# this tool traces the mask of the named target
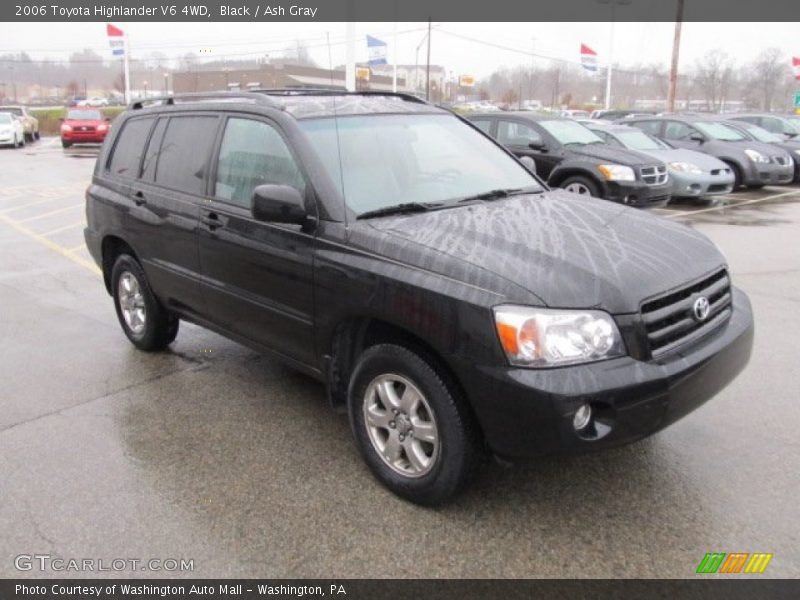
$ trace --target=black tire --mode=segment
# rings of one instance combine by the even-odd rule
[[[565,189],[571,185],[581,186],[587,190],[589,195],[593,197],[600,198],[603,196],[597,183],[589,177],[577,175],[569,177],[560,183],[558,187]]]
[[[134,257],[123,253],[116,260],[112,269],[111,280],[112,291],[116,313],[123,331],[130,341],[138,348],[145,351],[156,351],[163,350],[176,338],[179,327],[179,319],[164,307],[153,294],[143,270]],[[144,310],[144,325],[141,331],[136,331],[126,322],[121,305],[119,280],[125,274],[130,274],[137,282]]]
[[[756,190],[761,189],[767,184],[749,184],[745,187],[750,190]]]
[[[37,130],[34,134],[35,141],[36,140],[40,140],[40,132]]]
[[[734,175],[734,182],[733,186],[732,191],[735,191],[741,187],[743,183],[742,171],[735,163],[724,161],[731,169]]]
[[[65,150],[66,149],[70,148],[72,144],[69,142],[63,141],[62,139],[62,146]]]
[[[33,133],[29,134],[24,134],[25,141],[28,142],[33,142],[34,137],[33,134]]]
[[[440,505],[451,499],[473,479],[482,461],[483,447],[478,427],[470,410],[453,385],[447,385],[448,377],[440,372],[421,355],[405,347],[392,344],[381,344],[369,348],[361,355],[351,377],[348,392],[348,410],[351,427],[360,453],[375,477],[395,494],[417,504],[428,506]],[[438,444],[428,471],[413,477],[399,473],[387,464],[371,440],[364,413],[367,393],[372,383],[382,375],[399,376],[411,382],[421,393],[430,411],[437,435]],[[398,456],[410,463],[407,452],[404,448]],[[409,437],[414,435],[413,420],[405,420],[413,425]],[[399,425],[390,425],[399,431]],[[397,419],[405,418],[398,414]]]

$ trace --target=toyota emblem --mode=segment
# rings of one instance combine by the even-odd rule
[[[693,313],[696,320],[700,322],[704,321],[708,317],[710,310],[710,304],[708,300],[705,296],[699,296],[695,301],[693,305]]]

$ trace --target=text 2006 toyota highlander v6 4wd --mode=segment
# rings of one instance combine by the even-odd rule
[[[135,104],[121,116],[102,149],[87,197],[87,244],[102,270],[124,333],[141,350],[161,350],[176,337],[180,318],[198,323],[261,351],[269,352],[325,382],[331,402],[347,408],[357,446],[376,477],[398,494],[425,505],[443,502],[465,485],[486,451],[511,459],[551,453],[595,450],[643,438],[684,416],[721,390],[748,363],[754,327],[748,298],[732,284],[724,259],[709,239],[685,226],[619,205],[547,188],[504,148],[460,118],[409,96],[307,92],[244,93],[171,98],[150,106]]]

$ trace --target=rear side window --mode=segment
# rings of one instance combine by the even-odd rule
[[[156,167],[165,130],[168,122],[168,118],[161,118],[156,125],[151,136],[144,159],[142,166],[142,179],[149,181],[153,181],[155,177]]]
[[[218,118],[214,116],[179,116],[170,118],[160,148],[156,169],[155,183],[193,195],[204,195],[207,159],[215,137]]]
[[[220,150],[215,185],[215,197],[245,207],[250,206],[253,191],[255,187],[266,184],[285,185],[298,189],[302,194],[305,189],[304,179],[289,149],[280,134],[271,126],[265,122],[242,118],[230,118],[227,122]]]
[[[643,121],[639,122],[634,122],[630,124],[647,133],[655,136],[659,135],[660,125],[660,121]]]
[[[127,121],[118,137],[109,166],[109,171],[113,174],[121,177],[134,178],[138,177],[141,160],[154,118],[141,118]]]

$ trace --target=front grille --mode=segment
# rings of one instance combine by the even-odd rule
[[[640,174],[645,184],[652,185],[657,185],[664,184],[667,180],[667,169],[665,165],[655,165],[653,166],[648,166],[640,168]]]
[[[712,184],[708,186],[708,192],[719,192],[728,190],[732,187],[728,184]]]
[[[727,175],[731,173],[731,170],[728,168],[722,168],[718,169],[714,169],[710,171],[711,175],[714,176],[723,175]]]
[[[729,276],[725,270],[721,270],[708,277],[678,290],[647,301],[640,307],[651,355],[655,358],[663,355],[681,345],[698,339],[715,329],[730,317],[732,301]],[[699,322],[694,315],[694,305],[697,299],[702,296],[706,297],[710,305],[708,316]]]
[[[76,131],[81,132],[94,132],[96,127],[92,126],[80,126],[75,128]]]

